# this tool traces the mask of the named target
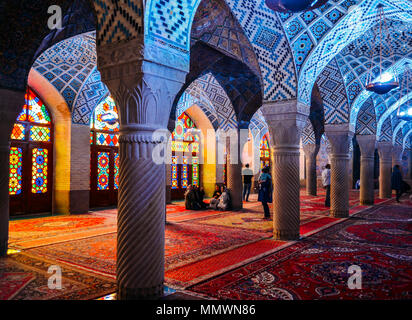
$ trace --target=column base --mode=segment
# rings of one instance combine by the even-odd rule
[[[367,206],[369,206],[374,205],[374,201],[372,200],[360,200],[360,205]]]
[[[349,211],[334,210],[330,210],[331,215],[336,218],[344,218],[349,217]]]
[[[156,300],[162,297],[163,297],[164,291],[164,285],[162,284],[157,286],[148,288],[125,288],[119,287],[117,290],[117,300]]]
[[[283,240],[285,241],[298,240],[300,239],[300,235],[299,232],[294,232],[286,230],[274,230],[273,232],[273,236],[274,240]]]
[[[7,255],[8,247],[8,239],[4,240],[5,239],[1,240],[0,241],[0,257],[5,257]]]

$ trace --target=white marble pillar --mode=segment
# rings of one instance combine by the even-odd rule
[[[331,199],[331,203],[330,212],[333,217],[349,217],[349,145],[353,136],[353,133],[346,124],[344,125],[325,125],[325,132],[330,144],[331,148],[330,161],[331,159],[331,191],[330,195]]]
[[[117,252],[117,299],[154,299],[163,295],[165,247],[165,164],[156,162],[152,155],[154,150],[163,140],[152,133],[161,129],[167,137],[167,127],[173,100],[185,81],[185,72],[143,59],[143,38],[136,38],[128,42],[98,47],[98,68],[102,75],[102,79],[108,87],[115,100],[119,110],[120,120],[119,154],[120,158],[119,173]]]
[[[304,144],[303,149],[305,154],[306,168],[306,191],[308,195],[311,195],[316,196],[317,194],[317,185],[316,162],[316,158],[319,151],[320,145],[309,143],[305,145]]]
[[[361,153],[360,180],[360,205],[374,205],[374,158],[376,146],[376,135],[358,135],[356,138],[359,144]]]
[[[8,242],[9,218],[9,170],[10,136],[15,121],[25,102],[24,98],[25,92],[14,91],[5,89],[0,89],[0,256],[4,256],[7,254]]]
[[[291,101],[264,103],[261,109],[268,125],[273,145],[271,151],[271,155],[273,186],[273,214],[274,238],[278,240],[294,240],[299,239],[300,219],[300,178],[299,174],[300,142],[300,136],[306,122],[309,111],[309,107],[295,100]]]
[[[392,158],[393,146],[391,142],[378,142],[379,164],[379,197],[382,199],[391,198],[392,194],[391,183]]]

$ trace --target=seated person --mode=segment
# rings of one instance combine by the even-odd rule
[[[193,188],[191,185],[189,185],[185,193],[185,206],[186,210],[196,210],[200,209],[200,205],[197,203],[194,189]]]
[[[230,194],[226,187],[222,185],[221,190],[222,193],[219,199],[219,204],[218,202],[217,208],[220,210],[225,211],[229,209],[231,205],[231,201]]]
[[[217,185],[216,184],[215,190],[213,194],[212,199],[210,201],[209,208],[216,210],[217,210],[217,206],[219,202],[219,199],[221,195],[221,190],[219,186]]]
[[[196,200],[200,207],[200,208],[204,209],[208,206],[207,205],[203,200],[204,200],[205,192],[203,187],[196,186],[195,188]]]

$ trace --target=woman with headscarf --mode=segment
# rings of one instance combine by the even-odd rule
[[[264,210],[264,219],[270,219],[270,213],[268,203],[272,203],[272,178],[269,172],[269,167],[266,167],[262,169],[262,173],[259,179],[259,188],[258,201],[262,202],[262,203]]]
[[[396,191],[396,200],[398,203],[401,201],[399,200],[402,194],[401,190],[402,186],[402,176],[399,165],[395,165],[393,169],[392,175],[391,178],[391,188]]]
[[[222,193],[219,199],[219,202],[217,206],[219,210],[227,211],[230,207],[230,196],[229,192],[225,186],[222,186],[221,189]]]

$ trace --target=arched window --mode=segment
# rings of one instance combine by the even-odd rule
[[[25,97],[25,103],[14,125],[11,135],[10,162],[9,175],[10,213],[13,215],[46,212],[50,212],[52,204],[52,175],[53,135],[52,120],[49,111],[38,95],[30,88],[28,88]]]
[[[119,141],[118,143],[119,131],[118,112],[114,100],[108,95],[95,109],[91,119],[91,137],[90,141],[91,145],[91,181],[90,204],[93,207],[117,205],[117,196],[119,172],[119,155],[118,151]]]
[[[184,198],[184,193],[189,185],[200,186],[200,181],[199,156],[200,150],[200,137],[199,132],[190,117],[186,113],[182,113],[176,122],[175,129],[172,134],[172,153],[171,176],[172,199],[175,200]]]
[[[267,166],[270,166],[270,150],[268,138],[266,133],[261,140],[260,145],[260,165],[261,169],[262,169]]]

